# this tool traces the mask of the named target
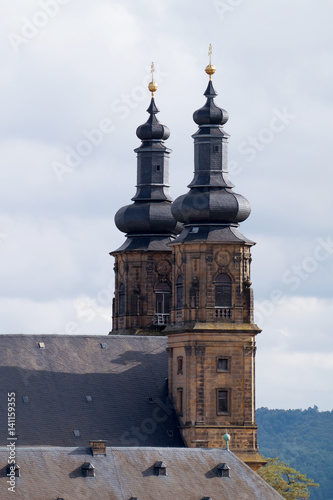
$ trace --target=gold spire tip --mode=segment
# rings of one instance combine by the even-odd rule
[[[154,62],[152,62],[151,67],[152,81],[148,84],[148,88],[149,90],[152,94],[152,98],[154,98],[154,94],[157,90],[158,88],[158,84],[154,81],[154,77],[155,67]]]
[[[212,79],[212,75],[216,72],[216,68],[213,64],[212,66],[211,58],[213,50],[212,49],[212,44],[210,44],[209,47],[208,56],[209,54],[209,65],[206,66],[205,71],[210,77],[210,81]]]

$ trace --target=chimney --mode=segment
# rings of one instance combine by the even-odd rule
[[[94,456],[98,455],[102,455],[106,456],[106,441],[104,440],[95,440],[89,442],[89,446],[91,449],[92,455]]]

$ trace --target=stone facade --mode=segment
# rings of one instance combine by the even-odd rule
[[[250,273],[250,265],[251,261],[250,244],[222,244],[199,242],[196,243],[173,244],[173,305],[171,313],[171,324],[193,321],[206,322],[210,323],[224,321],[240,324],[253,322],[253,292],[251,288]],[[216,289],[219,285],[218,277],[222,275],[227,275],[230,279],[231,296],[230,300],[231,308],[223,305],[219,308],[215,301]],[[180,297],[179,288],[182,288],[182,301]]]
[[[126,252],[114,253],[115,259],[115,287],[116,291],[113,308],[113,330],[120,334],[137,334],[158,333],[169,319],[169,315],[161,312],[158,315],[156,307],[156,293],[160,289],[165,291],[169,290],[169,297],[171,297],[172,283],[172,255],[171,248],[169,252]]]
[[[257,428],[255,421],[255,337],[261,331],[253,322],[253,297],[250,278],[250,269],[251,257],[249,244],[211,244],[199,243],[173,244],[174,259],[173,278],[173,302],[171,314],[171,323],[166,332],[169,339],[169,389],[178,413],[184,438],[188,446],[193,447],[224,448],[225,444],[223,438],[226,428],[231,437],[230,448],[255,470],[263,464],[258,455]],[[217,278],[220,274],[230,276],[230,289],[231,300],[226,307],[216,305],[217,295],[215,288],[219,285]],[[226,398],[222,403],[226,408],[219,408],[219,394]],[[179,292],[180,282],[182,287],[182,293]]]

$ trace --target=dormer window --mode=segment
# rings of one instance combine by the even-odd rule
[[[216,468],[218,478],[219,477],[231,477],[229,476],[230,468],[224,463],[220,463]]]
[[[154,467],[155,475],[160,476],[165,476],[167,475],[166,471],[166,467],[165,463],[161,461],[157,461],[156,463],[155,461]]]
[[[87,462],[83,464],[81,468],[83,476],[86,477],[95,477],[95,468],[91,463]]]

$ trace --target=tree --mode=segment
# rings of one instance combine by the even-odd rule
[[[264,458],[267,462],[267,464],[259,469],[258,474],[279,493],[284,498],[288,500],[305,500],[309,498],[310,494],[309,488],[317,488],[319,485],[305,475],[289,466],[289,464],[282,461],[277,457],[275,458]]]

